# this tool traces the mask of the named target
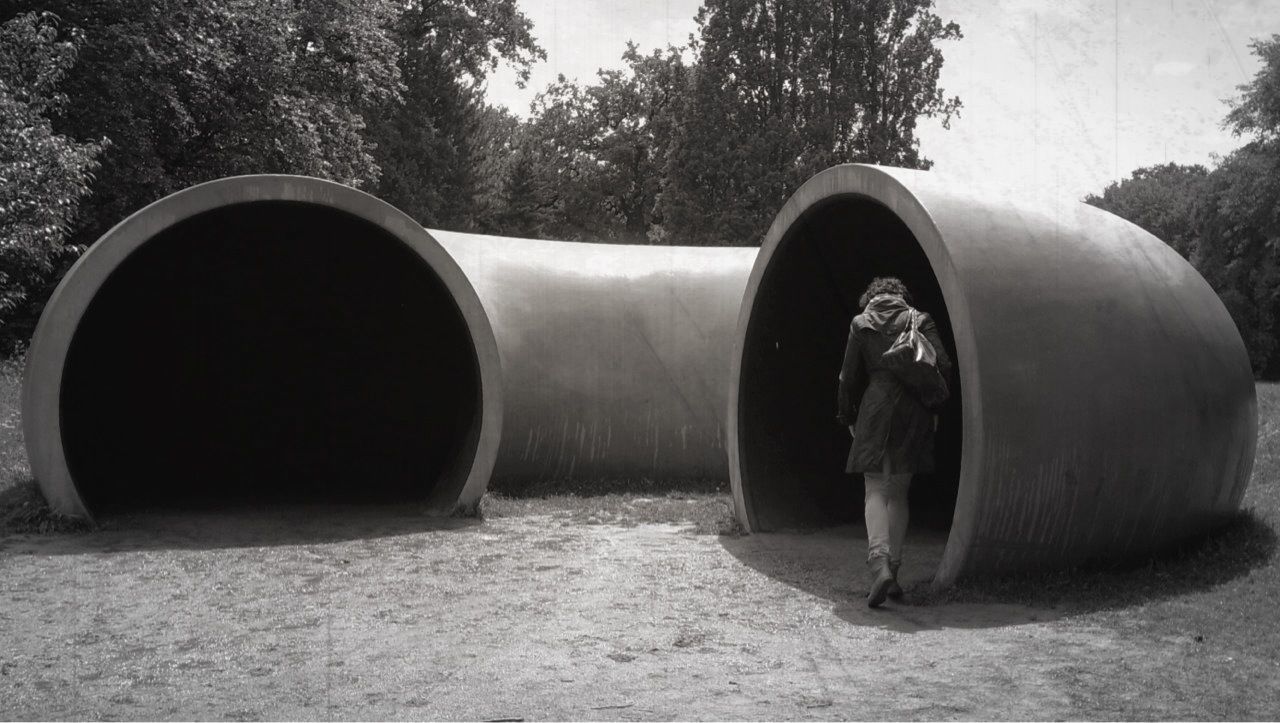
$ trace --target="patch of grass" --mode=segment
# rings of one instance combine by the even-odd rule
[[[23,372],[23,358],[11,358],[0,360],[0,493],[31,479],[31,475],[25,451],[21,422],[21,391]]]
[[[21,392],[24,364],[22,356],[0,360],[0,532],[38,533],[75,531],[88,528],[85,522],[55,514],[49,508],[32,477],[25,450],[21,420]]]
[[[0,532],[31,533],[55,533],[84,531],[90,529],[90,524],[83,520],[63,516],[52,512],[34,480],[27,479],[5,488],[0,494]]]
[[[691,526],[696,534],[738,535],[743,532],[733,513],[731,497],[723,493],[680,492],[670,491],[660,495],[647,495],[629,492],[585,495],[557,494],[540,497],[512,497],[492,493],[485,496],[480,503],[480,515],[488,519],[537,515],[549,515],[576,524],[604,524],[630,527],[642,524],[670,524]]]
[[[673,493],[704,494],[729,493],[729,483],[727,478],[675,478],[655,479],[647,477],[580,479],[553,479],[529,483],[500,478],[492,480],[488,488],[491,493],[517,498],[542,498],[556,496],[595,496],[611,494],[624,494],[661,495]]]
[[[697,534],[738,535],[744,533],[734,514],[727,479],[695,478],[637,478],[578,479],[556,479],[523,485],[509,480],[494,480],[479,507],[480,517],[495,518],[534,515],[551,515],[578,524],[607,524],[625,526],[662,523],[692,526]]]

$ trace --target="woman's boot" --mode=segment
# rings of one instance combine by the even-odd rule
[[[870,589],[867,599],[868,607],[875,608],[880,606],[886,599],[890,586],[893,582],[894,578],[889,566],[888,558],[877,556],[870,559],[868,563],[870,581]]]
[[[903,599],[904,592],[897,579],[899,570],[902,562],[889,562],[889,569],[892,576],[892,580],[887,591],[887,596],[895,601]]]

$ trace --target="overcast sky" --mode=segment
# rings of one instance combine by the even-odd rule
[[[948,131],[935,122],[924,122],[919,131],[923,155],[935,161],[934,171],[975,183],[1009,187],[1043,199],[1080,198],[1139,167],[1167,161],[1210,164],[1212,153],[1223,154],[1242,143],[1219,125],[1238,86],[1254,75],[1259,65],[1248,46],[1251,39],[1280,32],[1280,0],[938,0],[937,13],[960,24],[965,38],[945,44],[941,84],[949,95],[959,95],[965,107]],[[591,82],[598,67],[619,67],[627,40],[634,40],[644,50],[687,42],[700,0],[519,0],[549,58],[535,67],[527,89],[516,88],[512,71],[504,68],[489,81],[488,99],[526,117],[533,96],[560,74]]]

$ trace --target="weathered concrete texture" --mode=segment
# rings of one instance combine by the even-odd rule
[[[847,300],[873,274],[899,274],[923,294],[926,309],[943,318],[958,362],[958,393],[939,430],[958,439],[955,515],[937,579],[944,583],[962,575],[1068,565],[1094,558],[1115,559],[1140,555],[1207,528],[1239,505],[1252,469],[1257,421],[1254,384],[1242,339],[1218,297],[1191,266],[1159,239],[1104,211],[1072,201],[1050,209],[1025,205],[1013,196],[979,198],[939,174],[851,165],[835,167],[814,177],[793,195],[773,222],[747,285],[734,348],[728,423],[731,478],[740,519],[750,529],[813,524],[815,515],[795,502],[827,492],[829,478],[775,473],[802,460],[832,454],[833,443],[807,454],[802,442],[767,443],[777,429],[793,429],[803,441],[807,427],[833,416],[838,355],[789,351],[794,335],[783,319],[802,318],[824,298]],[[851,311],[820,321],[804,321],[807,336],[843,338]],[[824,275],[791,259],[838,253]],[[807,388],[777,390],[780,369],[795,378],[821,380]],[[800,280],[829,290],[810,299]]]
[[[431,234],[452,254],[477,292],[496,334],[504,375],[504,433],[494,474],[496,487],[516,490],[549,479],[656,478],[722,478],[727,474],[724,415],[729,390],[728,361],[743,288],[758,250],[751,248],[706,248],[615,245],[506,238],[431,230]]]
[[[215,181],[181,191],[142,209],[106,233],[69,271],[47,305],[30,348],[22,408],[30,466],[54,510],[85,517],[90,507],[128,497],[144,506],[150,497],[217,497],[228,488],[251,500],[273,495],[357,497],[369,488],[443,512],[478,502],[492,470],[501,431],[501,382],[496,342],[479,300],[452,258],[411,218],[370,195],[332,182],[293,176],[246,176]]]

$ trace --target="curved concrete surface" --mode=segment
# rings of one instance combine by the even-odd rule
[[[501,372],[495,337],[475,292],[451,257],[414,220],[368,194],[328,181],[292,176],[245,176],[214,181],[173,194],[132,215],[100,238],[68,272],[44,310],[29,352],[23,399],[24,433],[32,470],[54,510],[79,517],[115,505],[221,504],[231,498],[254,503],[266,500],[419,501],[437,513],[477,504],[492,471],[501,432]]]
[[[950,518],[950,534],[935,580],[944,585],[963,575],[999,573],[1137,556],[1206,529],[1237,508],[1250,476],[1255,445],[1256,405],[1252,373],[1241,338],[1221,302],[1193,268],[1157,238],[1110,214],[1079,202],[1039,209],[1011,197],[978,196],[936,174],[847,164],[819,173],[792,196],[770,227],[746,288],[731,361],[728,418],[730,476],[739,519],[751,531],[803,527],[860,516],[860,486],[840,474],[848,436],[835,422],[835,393],[841,353],[857,295],[873,275],[899,274],[915,292],[917,305],[934,314],[958,365],[957,392],[943,413],[939,431],[939,471],[913,484],[913,515],[918,503]]]
[[[616,245],[494,237],[432,230],[431,234],[451,253],[475,288],[495,331],[504,373],[504,432],[494,473],[494,488],[514,492],[546,480],[721,478],[727,474],[724,416],[729,391],[728,360],[743,290],[758,250],[754,248],[705,248]]]

